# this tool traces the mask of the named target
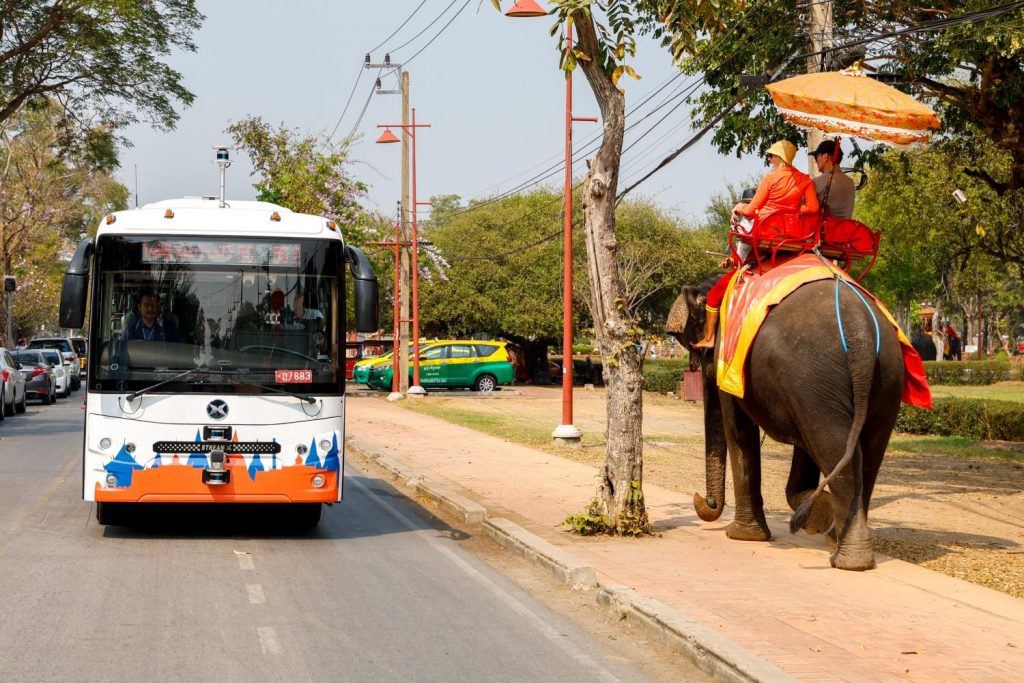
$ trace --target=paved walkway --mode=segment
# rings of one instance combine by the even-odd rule
[[[485,506],[492,516],[504,516],[596,567],[601,585],[622,584],[660,601],[725,636],[799,679],[819,681],[912,680],[1020,681],[1024,675],[1024,601],[878,554],[876,570],[860,573],[831,569],[828,550],[819,537],[789,534],[784,518],[769,519],[774,537],[770,543],[733,542],[723,534],[733,512],[730,506],[716,523],[702,523],[693,511],[690,496],[645,484],[650,519],[661,535],[642,539],[580,538],[559,527],[566,514],[581,511],[597,489],[594,468],[409,411],[379,398],[353,398],[346,403],[348,432],[429,477],[446,479],[460,487],[463,494]]]

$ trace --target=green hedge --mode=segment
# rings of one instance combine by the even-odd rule
[[[688,360],[646,360],[643,366],[644,390],[666,393],[676,391],[676,382],[681,380],[683,371],[689,367]]]
[[[933,385],[987,385],[1006,380],[1010,378],[1010,366],[1006,361],[927,361],[923,363],[929,383]]]
[[[902,404],[896,425],[897,431],[915,434],[927,434],[947,436],[958,436],[982,440],[1024,441],[1024,405],[1015,402],[991,400],[944,398],[935,400],[932,409],[919,409]]]

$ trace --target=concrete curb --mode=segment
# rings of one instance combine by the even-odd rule
[[[454,515],[465,524],[477,526],[485,522],[487,518],[487,512],[485,508],[471,500],[431,482],[421,481],[415,485],[416,492],[420,495],[435,502],[443,509]]]
[[[794,681],[798,680],[729,639],[656,600],[641,597],[632,589],[622,586],[603,586],[597,595],[598,603],[606,606],[620,617],[628,620],[660,643],[682,654],[700,669],[717,681],[728,681],[732,683],[748,683],[754,681]]]
[[[727,638],[656,600],[645,598],[626,586],[604,586],[596,594],[597,602],[611,610],[621,618],[627,619],[652,638],[682,655],[716,680],[733,683],[759,681],[795,681],[793,677]],[[484,533],[501,546],[516,553],[549,572],[574,591],[599,587],[595,568],[507,519],[501,518],[487,518],[487,510],[476,502],[428,480],[424,476],[375,447],[355,437],[346,437],[346,444],[378,464],[420,495],[434,501],[466,524],[482,526]]]
[[[594,567],[577,559],[569,553],[527,531],[518,525],[504,518],[493,518],[484,523],[484,532],[500,545],[524,557],[535,564],[539,565],[574,590],[592,588],[597,586],[596,572]]]

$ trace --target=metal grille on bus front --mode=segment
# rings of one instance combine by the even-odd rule
[[[226,453],[245,454],[273,454],[280,453],[281,449],[280,444],[275,442],[236,442],[220,441],[206,442],[184,441],[161,441],[153,444],[153,451],[157,453],[206,453],[216,450],[222,450]]]

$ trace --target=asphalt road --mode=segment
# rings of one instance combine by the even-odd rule
[[[0,680],[133,680],[582,681],[645,680],[638,667],[609,655],[604,643],[546,607],[460,545],[465,535],[426,515],[387,484],[350,469],[344,502],[326,510],[319,528],[298,535],[279,523],[282,509],[227,506],[152,507],[136,527],[98,527],[91,504],[81,500],[82,391],[54,406],[29,405],[28,413],[0,422]]]

